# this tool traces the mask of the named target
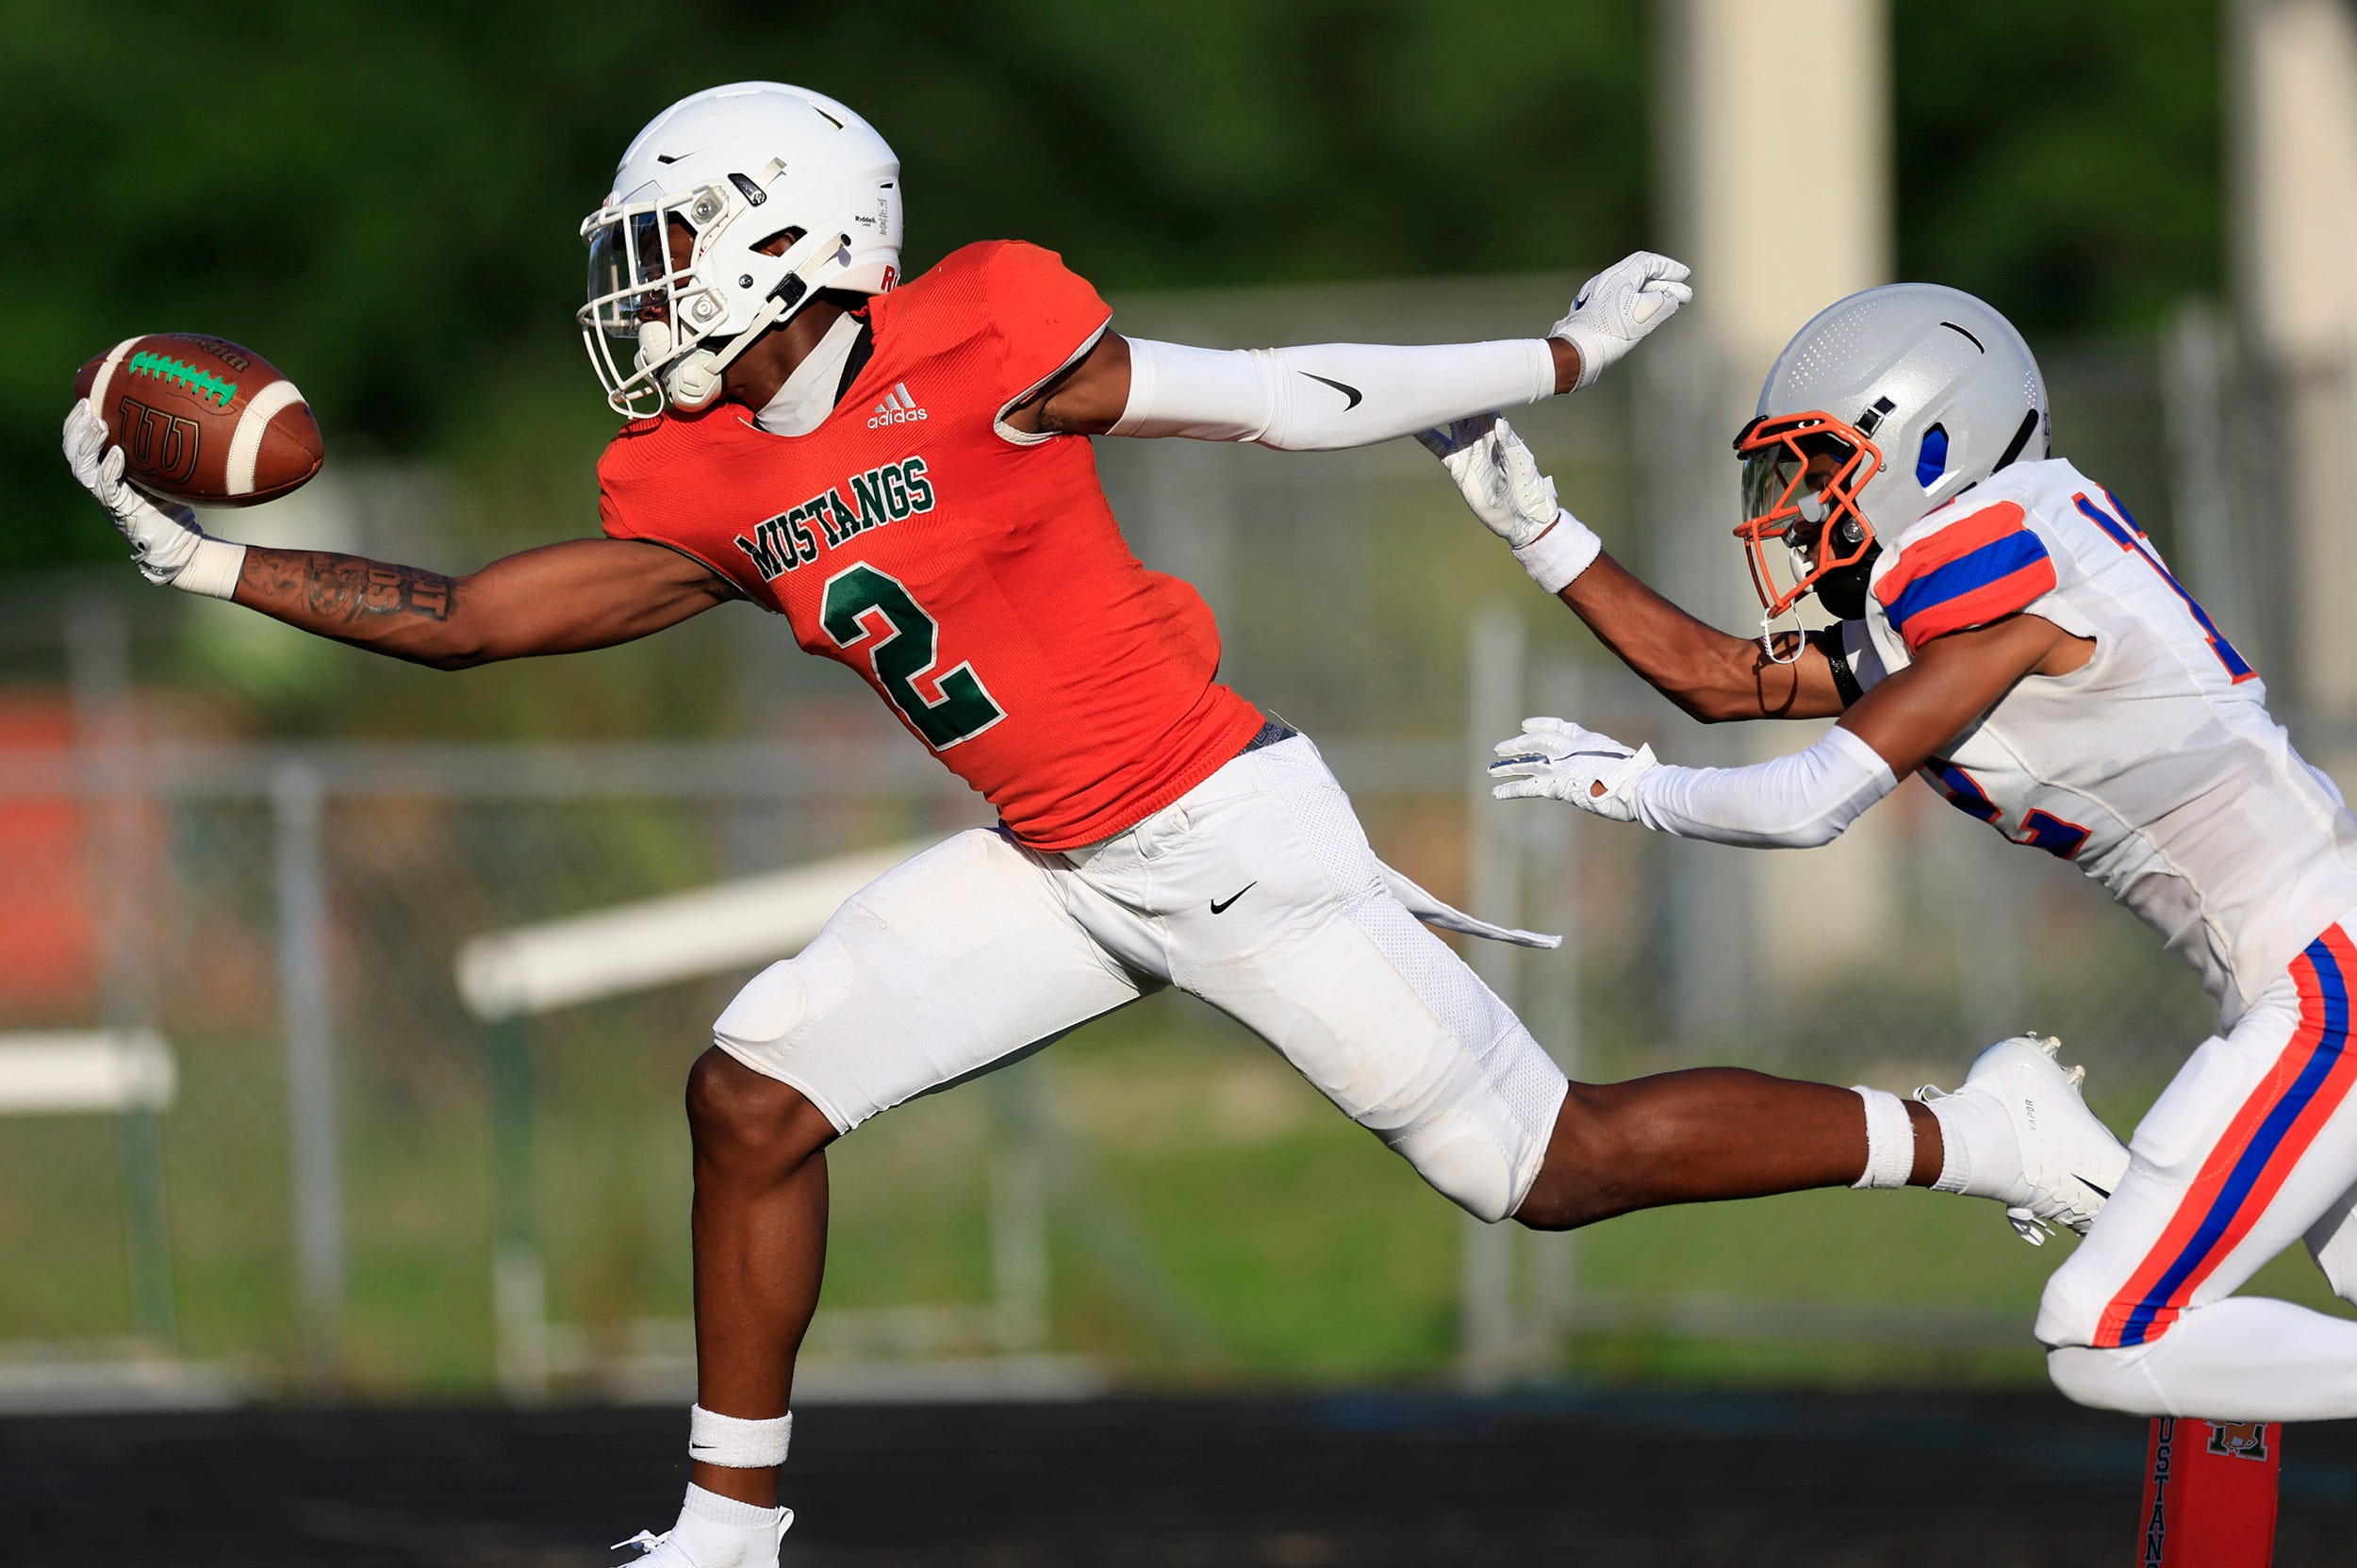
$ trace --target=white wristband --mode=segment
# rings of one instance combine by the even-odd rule
[[[791,1412],[777,1418],[749,1419],[725,1416],[698,1406],[691,1406],[690,1458],[697,1461],[726,1468],[763,1469],[783,1464],[787,1455],[792,1421]]]
[[[1567,510],[1559,510],[1555,523],[1529,543],[1514,548],[1514,554],[1536,583],[1549,594],[1558,594],[1586,569],[1601,552],[1600,536]]]
[[[171,579],[172,586],[223,600],[231,599],[239,583],[247,546],[207,536],[199,542],[185,566]]]
[[[1907,1186],[1915,1160],[1915,1132],[1905,1106],[1894,1094],[1855,1084],[1853,1089],[1864,1101],[1867,1139],[1867,1156],[1863,1173],[1853,1184],[1854,1189],[1887,1189]]]

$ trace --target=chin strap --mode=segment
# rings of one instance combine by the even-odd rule
[[[1785,613],[1793,622],[1791,635],[1795,637],[1789,655],[1779,655],[1776,650],[1774,624],[1776,618],[1772,612],[1764,612],[1760,621],[1761,629],[1758,639],[1765,656],[1770,662],[1782,666],[1794,664],[1801,658],[1808,644],[1805,625],[1800,620],[1797,603]]]
[[[683,355],[660,377],[668,402],[683,412],[695,413],[710,405],[721,394],[724,370],[769,328],[797,308],[812,294],[819,272],[837,262],[850,245],[849,234],[839,234],[816,244],[808,236],[788,253],[789,268],[747,326],[717,351],[699,346]],[[669,355],[673,337],[668,322],[651,320],[640,324],[638,356],[641,364],[659,363]],[[808,252],[798,263],[791,258],[806,247]]]

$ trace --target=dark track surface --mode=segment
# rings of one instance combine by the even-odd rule
[[[782,1560],[789,1566],[1266,1565],[1270,1568],[1519,1563],[1840,1568],[2075,1568],[2133,1562],[2144,1428],[2037,1396],[1720,1395],[1619,1391],[1496,1397],[1362,1394],[1267,1400],[1112,1401],[1083,1405],[814,1408],[798,1416],[788,1499],[802,1514]],[[32,1418],[0,1420],[0,1559],[16,1568],[180,1565],[518,1568],[616,1562],[602,1543],[672,1520],[684,1477],[684,1411],[594,1408],[521,1411],[449,1408]],[[2288,1433],[2280,1568],[2357,1560],[2357,1423]]]

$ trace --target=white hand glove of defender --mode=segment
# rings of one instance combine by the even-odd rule
[[[109,446],[105,422],[89,400],[83,398],[68,412],[63,428],[63,451],[75,477],[106,511],[131,546],[133,560],[150,583],[166,584],[225,600],[233,595],[243,562],[245,546],[209,538],[197,524],[192,509],[175,503],[158,503],[123,477],[126,460],[120,447]]]
[[[1689,267],[1666,256],[1640,251],[1594,275],[1577,291],[1571,310],[1549,330],[1548,337],[1567,340],[1579,354],[1582,368],[1574,390],[1587,388],[1608,367],[1692,298]]]
[[[1865,741],[1838,724],[1805,751],[1739,768],[1694,768],[1658,765],[1649,747],[1633,751],[1609,737],[1554,718],[1525,719],[1523,734],[1498,744],[1492,775],[1505,781],[1492,790],[1497,799],[1550,798],[1567,801],[1595,815],[1685,837],[1753,848],[1811,849],[1831,842],[1864,812],[1897,787],[1890,766]]]
[[[1608,820],[1636,821],[1639,812],[1632,789],[1639,779],[1659,766],[1649,745],[1633,750],[1608,736],[1557,718],[1533,718],[1523,722],[1524,734],[1498,743],[1494,750],[1501,760],[1489,767],[1492,777],[1502,780],[1491,792],[1498,800],[1547,798],[1564,801]]]
[[[1549,593],[1558,593],[1591,565],[1602,548],[1596,535],[1558,503],[1555,486],[1511,426],[1496,414],[1482,414],[1417,435],[1418,440],[1439,457],[1477,519],[1510,545],[1531,577]]]

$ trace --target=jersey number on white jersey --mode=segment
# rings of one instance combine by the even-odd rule
[[[2107,489],[2103,492],[2117,517],[2095,503],[2083,491],[2072,496],[2076,508],[2122,548],[2141,555],[2183,602],[2200,626],[2211,648],[2236,684],[2255,678],[2256,672],[2223,635],[2204,609],[2182,586],[2125,507]]]

